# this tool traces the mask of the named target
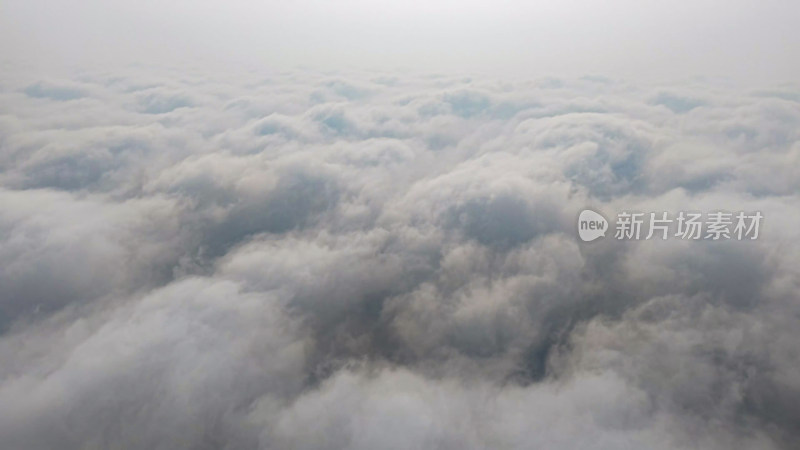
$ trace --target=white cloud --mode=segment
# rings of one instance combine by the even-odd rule
[[[0,441],[21,448],[395,448],[790,448],[800,435],[794,422],[800,391],[796,297],[800,290],[797,174],[800,110],[797,87],[743,91],[701,81],[651,86],[595,78],[504,81],[404,74],[291,72],[214,74],[140,69],[40,80],[9,74],[0,94]],[[766,218],[756,242],[577,242],[573,221],[588,204],[602,211],[759,210]]]

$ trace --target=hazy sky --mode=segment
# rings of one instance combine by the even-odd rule
[[[24,58],[40,65],[51,63],[77,65],[117,62],[170,62],[181,60],[262,65],[281,68],[302,65],[325,68],[347,67],[503,74],[526,76],[596,74],[644,79],[672,79],[700,75],[729,77],[735,80],[759,82],[794,81],[800,74],[800,27],[795,26],[800,15],[800,3],[789,0],[680,0],[671,2],[632,0],[587,1],[449,0],[405,1],[401,2],[354,0],[327,1],[311,0],[258,2],[250,0],[155,1],[87,0],[68,2],[49,0],[5,0],[0,7],[0,50],[7,60]]]

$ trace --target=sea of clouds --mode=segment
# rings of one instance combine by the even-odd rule
[[[6,70],[0,81],[0,447],[11,449],[793,449],[800,440],[800,89],[792,85],[742,89],[719,80],[694,79],[666,85],[642,85],[597,77],[505,81],[433,75],[296,71],[227,73],[131,67],[123,71],[86,71],[50,78]],[[578,241],[575,220],[587,205],[611,218],[619,211],[760,211],[765,218],[756,241]]]

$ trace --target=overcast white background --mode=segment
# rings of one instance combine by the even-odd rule
[[[800,30],[796,25],[800,12],[800,4],[790,0],[706,0],[663,2],[650,0],[480,1],[473,0],[389,1],[346,0],[252,1],[83,1],[9,0],[0,5],[0,35],[4,54],[46,64],[54,62],[107,64],[114,61],[203,61],[208,64],[246,64],[282,68],[302,64],[318,67],[403,68],[408,70],[461,71],[499,75],[528,76],[597,74],[662,80],[692,76],[721,76],[747,82],[782,82],[795,80],[800,72]]]

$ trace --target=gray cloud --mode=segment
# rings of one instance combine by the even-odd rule
[[[0,96],[0,440],[15,448],[233,448],[521,448],[790,449],[800,437],[800,360],[798,226],[799,89],[794,85],[743,92],[700,81],[646,87],[593,77],[512,82],[431,76],[312,72],[213,74],[132,68],[124,76],[101,73],[38,81],[9,75]],[[611,216],[619,211],[739,210],[763,212],[765,219],[758,241],[578,242],[573,221],[586,205]]]

